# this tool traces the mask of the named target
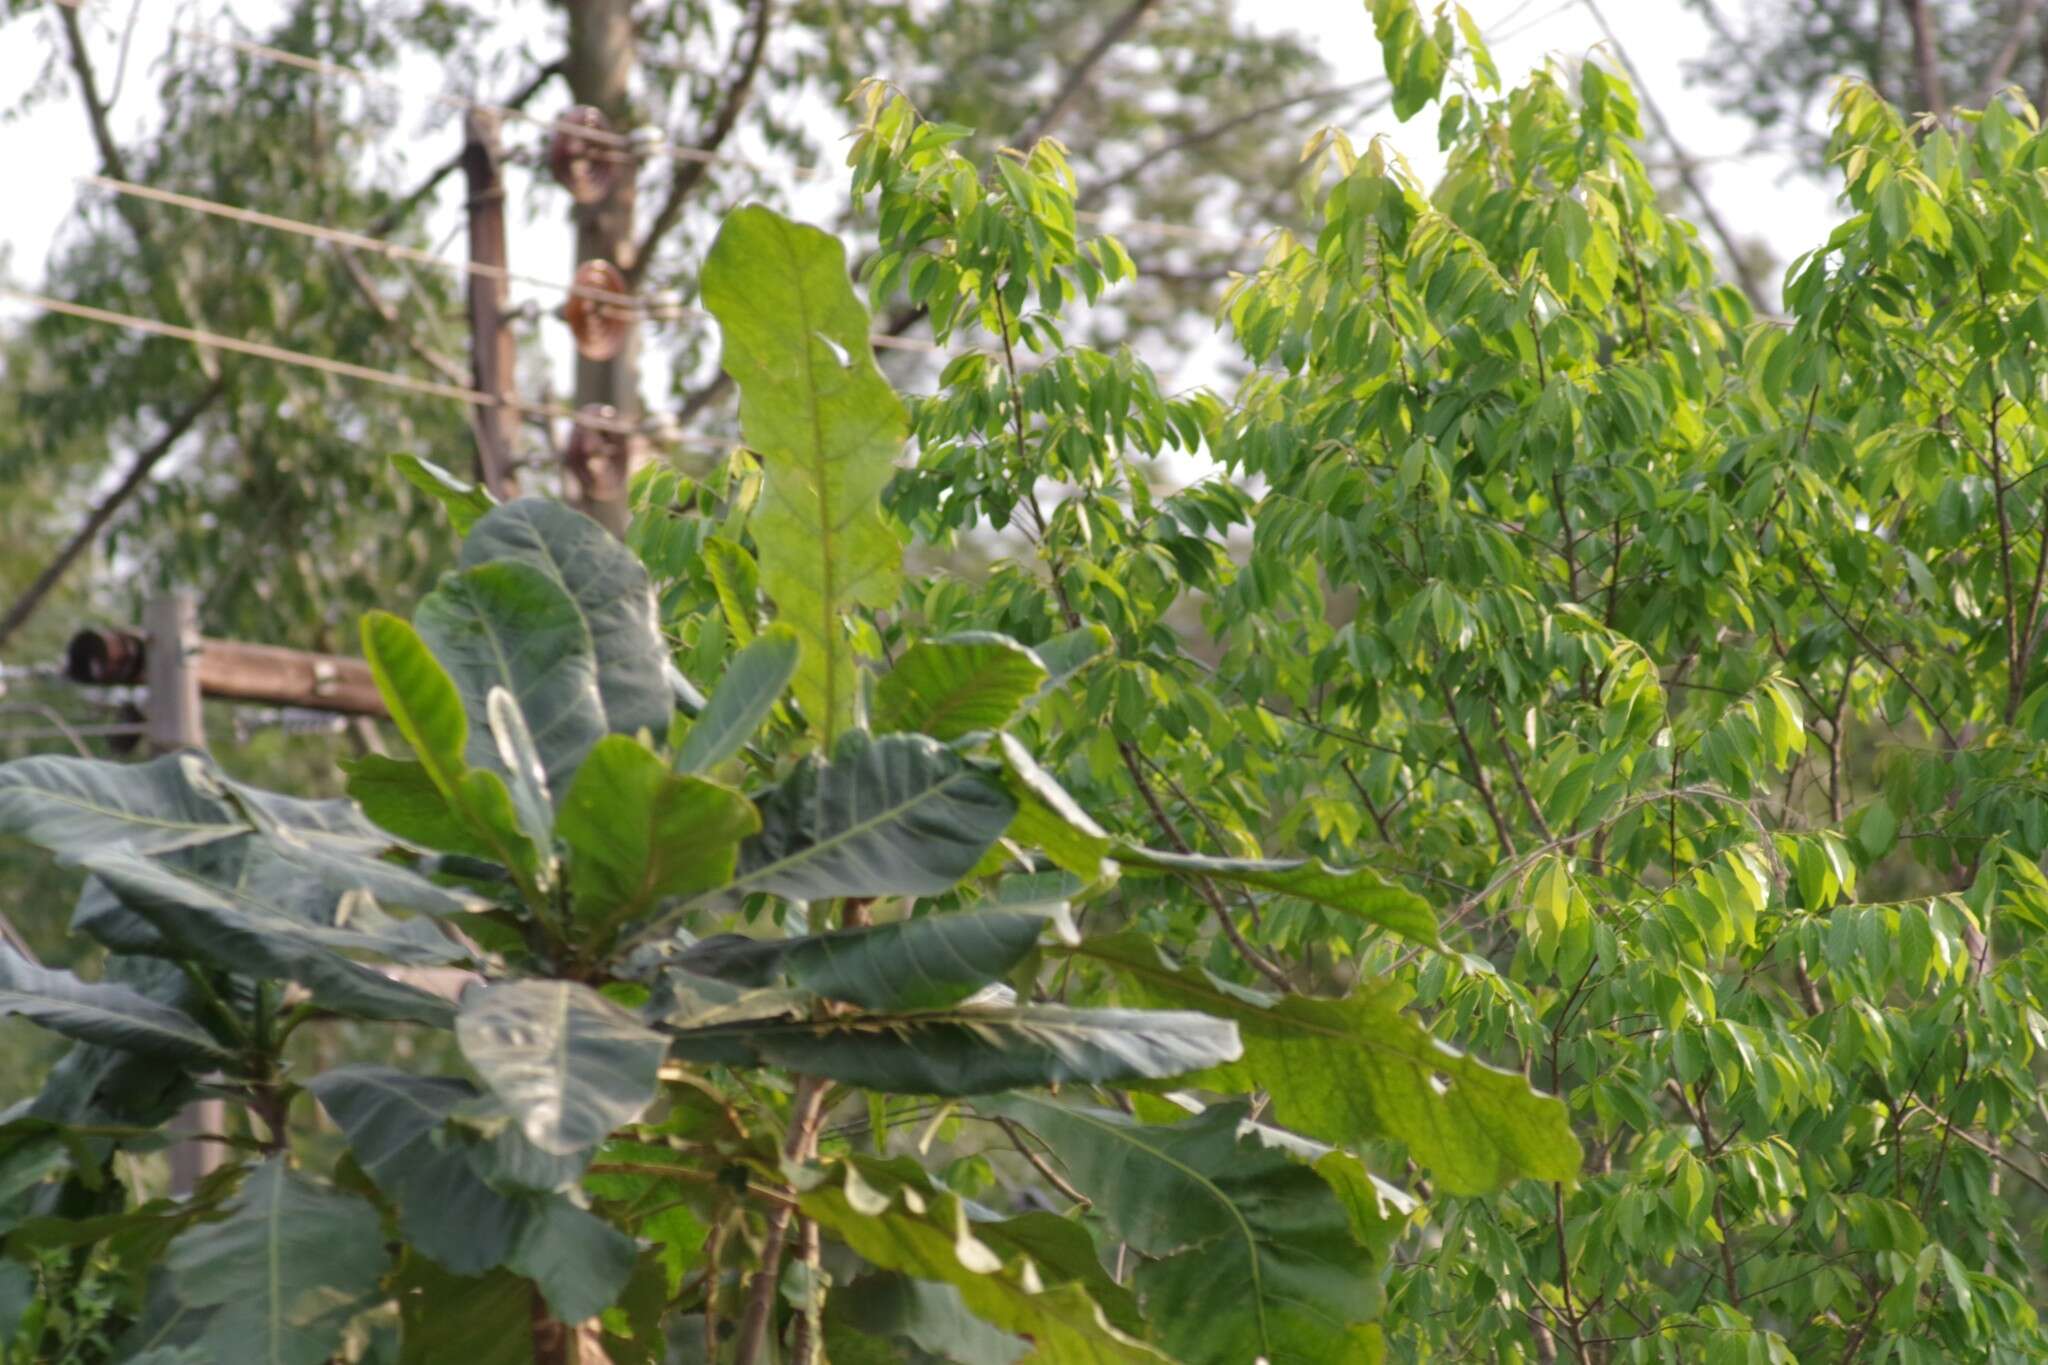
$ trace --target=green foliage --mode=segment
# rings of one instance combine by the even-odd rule
[[[751,446],[700,477],[647,476],[628,550],[540,501],[483,510],[423,629],[373,615],[364,645],[415,758],[355,766],[363,808],[289,802],[230,784],[193,759],[120,769],[38,760],[0,770],[0,820],[91,872],[80,925],[119,953],[100,986],[15,971],[28,1010],[87,1039],[5,1131],[7,1257],[76,1236],[113,1275],[116,1328],[146,1314],[146,1265],[243,1217],[232,1198],[281,1161],[280,1105],[311,1088],[350,1146],[320,1201],[355,1200],[394,1231],[371,1290],[340,1274],[333,1303],[395,1303],[402,1351],[452,1338],[480,1302],[596,1325],[615,1357],[761,1360],[823,1342],[836,1359],[1152,1360],[2032,1360],[2043,1356],[2039,1070],[2047,918],[2042,443],[2036,429],[2048,143],[2017,105],[1916,128],[1860,86],[1838,97],[1835,147],[1853,216],[1787,277],[1787,319],[1758,318],[1659,202],[1637,156],[1634,94],[1595,62],[1502,92],[1458,15],[1374,5],[1402,111],[1438,102],[1447,176],[1428,193],[1386,149],[1320,134],[1305,160],[1322,221],[1230,285],[1222,314],[1249,367],[1233,395],[1167,394],[1138,357],[1070,343],[1065,312],[1131,273],[1114,241],[1082,238],[1072,169],[1054,142],[970,161],[965,133],[870,85],[850,165],[882,234],[865,274],[874,301],[923,307],[958,354],[908,410],[915,462],[898,469],[901,407],[877,376],[837,243],[752,207],[735,215],[706,270]],[[126,1198],[107,1152],[143,1143],[200,1079],[247,1114],[235,1162],[176,1210]],[[283,1071],[277,1039],[328,1012],[458,1041],[463,1066]],[[992,526],[1025,547],[977,578],[901,569],[904,535],[944,546]],[[478,977],[456,1009],[357,960],[455,962]],[[133,1019],[172,1019],[195,1046],[133,1053]],[[1214,470],[1167,492],[1152,460],[1200,454]],[[534,609],[490,610],[473,584],[501,579]],[[551,678],[586,659],[594,679],[569,703]]]

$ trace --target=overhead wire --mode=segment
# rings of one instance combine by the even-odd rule
[[[641,296],[534,275],[491,264],[451,260],[437,253],[338,228],[249,209],[190,195],[99,175],[78,176],[79,183],[122,196],[137,198],[215,217],[340,245],[468,276],[547,289],[617,307],[637,309],[643,301]],[[929,341],[880,333],[869,335],[871,344],[889,349],[935,352],[943,348]],[[708,310],[681,304],[675,310],[679,316],[711,321]]]
[[[713,152],[662,139],[636,145],[632,135],[559,119],[551,119],[520,110],[441,92],[422,92],[394,78],[375,75],[351,67],[245,39],[215,35],[196,28],[178,28],[173,33],[192,41],[238,52],[243,55],[358,84],[421,97],[450,109],[488,113],[547,131],[564,130],[597,144],[700,163],[725,165],[808,180],[827,179],[836,172],[821,167],[779,166],[741,156]],[[1191,225],[1139,218],[1116,220],[1096,211],[1076,211],[1076,220],[1122,232],[1137,231],[1237,249],[1255,249],[1262,243],[1260,235],[1220,233]]]
[[[624,435],[647,435],[657,440],[723,450],[730,442],[678,432],[651,433],[639,424],[577,411],[558,404],[532,404],[453,384],[432,381],[323,356],[63,300],[0,284],[0,297],[85,320],[182,341],[198,346],[228,351],[427,396],[442,398],[487,408],[504,408],[526,415],[553,418],[598,431]]]

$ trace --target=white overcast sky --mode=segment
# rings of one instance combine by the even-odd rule
[[[1762,237],[1784,261],[1822,240],[1837,215],[1830,188],[1790,172],[1783,160],[1744,153],[1748,124],[1717,112],[1704,92],[1686,85],[1681,63],[1707,47],[1704,23],[1679,0],[1606,0],[1607,17],[1690,155],[1701,164],[1721,213],[1738,235]],[[90,136],[75,99],[64,95],[46,100],[24,117],[0,125],[0,165],[7,169],[7,193],[0,197],[0,282],[33,288],[82,190],[75,178],[95,168]],[[112,81],[132,6],[137,17],[113,121],[118,134],[132,134],[152,124],[154,95],[173,27],[201,24],[218,33],[229,27],[208,22],[226,9],[254,28],[278,10],[272,0],[196,0],[174,5],[157,0],[90,0],[83,11],[103,83]],[[1583,0],[1468,0],[1509,85],[1551,56],[1577,61],[1601,45],[1600,28]],[[1240,8],[1262,27],[1306,34],[1343,77],[1376,75],[1381,65],[1363,0],[1247,0]],[[565,202],[560,212],[514,226],[514,267],[552,276],[566,273],[570,252]],[[0,29],[0,100],[27,86],[48,53],[31,16]],[[1425,173],[1434,165],[1434,117],[1428,111],[1404,125],[1383,121],[1351,130],[1359,141],[1381,130]],[[399,73],[417,79],[420,94],[413,127],[431,108],[425,97],[440,89],[436,71]],[[446,155],[455,136],[451,122],[447,145],[421,146],[412,164],[421,169]],[[443,198],[434,238],[456,225],[453,193]],[[0,298],[0,326],[25,318],[28,307]],[[566,385],[567,350],[550,340],[549,350]],[[1240,231],[1243,224],[1200,224]],[[1669,154],[1653,144],[1652,161]],[[545,195],[525,202],[563,202]]]

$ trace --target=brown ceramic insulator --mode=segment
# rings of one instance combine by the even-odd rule
[[[564,311],[580,356],[594,362],[610,361],[620,353],[634,320],[631,309],[625,304],[579,291],[594,291],[600,294],[624,294],[628,287],[623,274],[607,261],[592,259],[578,266],[573,283],[576,291],[569,295]]]
[[[144,642],[140,636],[126,631],[110,629],[88,629],[74,634],[67,648],[66,675],[73,682],[91,685],[122,685],[142,682],[144,672]]]
[[[575,105],[558,118],[549,142],[548,159],[552,173],[579,204],[591,204],[607,198],[621,171],[621,159],[608,138],[587,136],[585,128],[602,134],[610,132],[609,122],[601,111],[589,105]]]

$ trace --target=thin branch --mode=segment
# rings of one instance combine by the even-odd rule
[[[137,454],[121,481],[95,504],[80,527],[0,619],[0,645],[31,617],[77,559],[156,466],[226,390],[226,378],[217,376],[198,398],[175,416],[157,440]]]
[[[1092,184],[1082,197],[1083,208],[1098,203],[1110,192],[1128,183],[1150,167],[1193,148],[1226,136],[1240,128],[1300,105],[1329,102],[1385,83],[1381,78],[1370,78],[1345,85],[1326,88],[1286,97],[1259,105],[1216,123],[1189,132],[1153,152],[1147,154],[1113,175]],[[1361,114],[1374,113],[1385,104],[1386,96],[1360,109]]]
[[[2014,16],[2005,36],[1988,69],[1982,90],[1975,102],[1980,106],[1987,105],[2005,84],[2041,4],[2041,0],[2018,0]]]
[[[1948,727],[1942,715],[1903,669],[1869,639],[1831,599],[1821,585],[1819,579],[1803,555],[1795,555],[1795,561],[1823,604],[1870,656],[1886,667],[1921,705],[1943,736],[1951,750],[1961,747],[1955,735]]]
[[[624,272],[630,290],[638,287],[650,266],[657,244],[678,223],[688,198],[713,164],[714,156],[733,131],[751,95],[753,84],[763,61],[773,13],[773,0],[755,0],[747,47],[738,72],[726,88],[726,97],[709,132],[695,144],[706,156],[677,163],[664,198],[649,227],[635,249],[633,260]]]
[[[1679,141],[1651,92],[1652,88],[1635,66],[1595,0],[1581,0],[1595,20],[1635,88],[1637,97],[1657,128],[1660,137],[1672,151],[1678,176],[1697,204],[1706,223],[1720,243],[1746,297],[1758,312],[1770,312],[1764,288],[1736,239],[1713,205],[1696,173],[1694,160]]]
[[[1938,45],[1934,27],[1934,19],[1925,0],[1905,0],[1905,10],[1912,33],[1917,82],[1924,111],[1941,118],[1948,108],[1939,67]]]
[[[1503,856],[1511,860],[1518,857],[1516,846],[1496,800],[1466,726],[1457,716],[1454,697],[1447,683],[1439,676],[1437,680],[1439,693],[1445,705],[1446,713],[1459,741],[1469,768],[1467,780],[1479,795],[1495,831]]]
[[[1012,1120],[998,1117],[993,1121],[1004,1132],[1020,1155],[1050,1184],[1063,1195],[1080,1207],[1091,1207],[1093,1202],[1080,1192],[1025,1142],[1022,1131]]]
[[[1050,102],[1025,128],[1018,138],[1017,146],[1026,149],[1048,134],[1090,82],[1096,69],[1112,48],[1129,36],[1141,21],[1158,6],[1160,0],[1135,0],[1110,24],[1097,40],[1069,69],[1059,89]]]
[[[767,1336],[780,1276],[782,1254],[793,1214],[793,1203],[778,1206],[768,1219],[768,1227],[732,1358],[735,1365],[755,1365]],[[828,1083],[810,1076],[798,1079],[783,1151],[788,1161],[806,1161],[815,1149],[817,1130],[822,1117]]]

